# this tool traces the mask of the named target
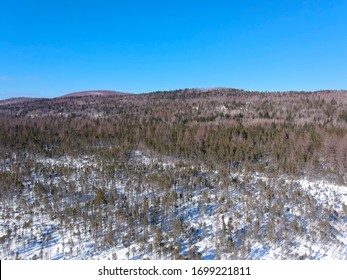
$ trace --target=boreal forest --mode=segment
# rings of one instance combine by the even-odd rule
[[[347,91],[287,92],[259,92],[225,88],[187,89],[139,94],[67,96],[53,99],[21,98],[0,101],[0,259],[6,259],[269,259],[347,259]]]

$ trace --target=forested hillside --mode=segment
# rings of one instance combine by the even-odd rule
[[[214,89],[190,89],[134,95],[87,96],[50,99],[22,99],[15,102],[0,102],[0,259],[93,259],[97,258],[152,259],[259,259],[265,258],[286,259],[319,259],[326,258],[347,259],[347,91],[292,92],[251,92],[234,89],[218,88]]]

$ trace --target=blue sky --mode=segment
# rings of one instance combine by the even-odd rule
[[[298,90],[347,89],[347,1],[314,1],[278,0],[258,1],[240,0],[220,1],[216,0],[184,1],[179,0],[171,1],[72,1],[28,1],[2,0],[0,6],[0,99],[22,96],[53,97],[75,91],[94,89],[108,89],[136,93],[183,88],[233,87],[249,90]]]

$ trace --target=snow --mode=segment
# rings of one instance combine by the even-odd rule
[[[347,205],[347,187],[318,180],[311,180],[307,178],[290,179],[283,176],[273,179],[264,174],[255,173],[247,175],[249,183],[243,186],[246,175],[241,172],[230,173],[230,180],[237,179],[237,184],[229,186],[228,198],[233,201],[232,207],[226,208],[223,202],[217,200],[225,190],[221,189],[217,180],[211,189],[209,185],[201,190],[197,188],[192,191],[192,201],[182,206],[180,210],[184,211],[184,221],[193,233],[191,241],[181,239],[181,255],[186,256],[191,248],[195,246],[203,259],[216,259],[218,254],[215,246],[220,240],[223,221],[225,225],[231,220],[233,228],[232,238],[236,245],[235,253],[224,253],[219,256],[223,259],[245,258],[250,259],[285,259],[289,258],[320,259],[347,259],[347,215],[344,210]],[[61,225],[59,219],[52,217],[39,204],[32,213],[26,213],[19,209],[19,201],[16,197],[10,204],[1,199],[0,237],[6,237],[11,230],[10,236],[0,246],[0,259],[15,259],[18,252],[20,258],[29,259],[35,257],[45,259],[114,259],[116,253],[117,259],[144,259],[171,258],[164,255],[159,256],[155,250],[151,253],[143,249],[140,244],[133,242],[126,244],[119,242],[113,246],[101,248],[93,235],[83,228],[82,219],[77,219],[71,224]],[[238,250],[244,242],[244,236],[249,232],[247,216],[251,217],[253,223],[259,220],[254,212],[243,213],[247,209],[248,193],[252,195],[252,200],[257,201],[260,190],[257,184],[261,182],[275,182],[279,186],[284,183],[289,195],[295,190],[301,190],[303,194],[313,199],[321,211],[336,211],[339,215],[337,220],[332,216],[330,223],[332,230],[331,236],[327,238],[310,236],[317,232],[319,227],[319,217],[315,220],[309,221],[300,205],[292,205],[284,200],[283,209],[289,209],[284,216],[287,222],[297,221],[302,227],[305,233],[298,235],[291,235],[289,240],[277,239],[273,242],[264,241],[261,236],[249,238],[242,250]],[[96,183],[101,183],[92,170],[101,169],[93,157],[66,157],[56,158],[37,158],[36,162],[48,168],[63,166],[80,170],[90,169],[90,180]],[[33,203],[35,183],[61,185],[74,179],[79,189],[83,187],[78,176],[63,178],[58,174],[46,182],[41,174],[33,172],[30,179],[25,184],[28,188],[28,193],[23,193],[21,199],[26,199],[29,204]],[[157,165],[165,170],[176,167],[177,160],[166,158],[159,159],[149,155],[142,151],[134,151],[132,159],[134,163],[142,164],[146,166]],[[115,188],[119,194],[125,194],[128,187],[122,179],[109,182],[106,189]],[[210,171],[202,166],[203,176],[214,178],[218,175],[218,171]],[[269,213],[265,213],[263,219],[259,221],[261,229],[265,229],[270,218]],[[204,191],[208,191],[210,203],[205,205],[201,204]],[[89,193],[80,202],[92,201],[95,194]],[[177,193],[186,191],[186,185],[177,185]],[[137,197],[131,197],[130,201],[143,202],[143,196]],[[157,196],[148,189],[146,194],[148,198]],[[154,243],[154,236],[150,235],[147,243]],[[280,230],[281,224],[275,224],[276,233]],[[68,200],[67,196],[60,203],[62,207]],[[8,169],[8,163],[4,160],[0,163]],[[169,221],[164,221],[163,226],[170,227]],[[124,228],[124,235],[130,229]],[[259,205],[254,205],[250,207],[255,209]]]

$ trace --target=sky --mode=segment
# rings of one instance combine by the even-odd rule
[[[102,89],[136,93],[187,88],[229,87],[249,90],[272,91],[334,89],[347,89],[347,1],[262,0],[256,1],[245,0],[147,1],[124,0],[72,1],[36,1],[2,0],[0,6],[0,99],[23,96],[34,97],[55,97],[75,91]]]

